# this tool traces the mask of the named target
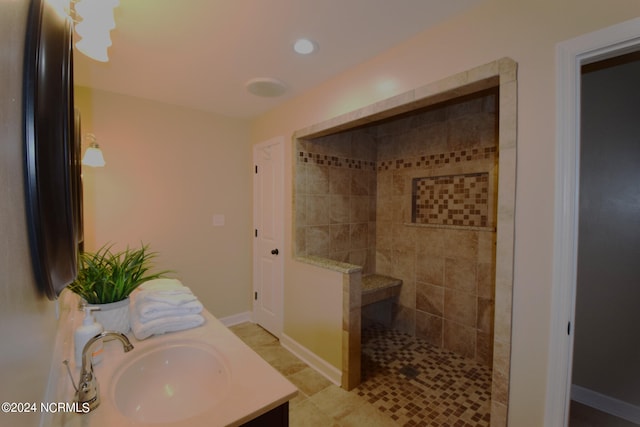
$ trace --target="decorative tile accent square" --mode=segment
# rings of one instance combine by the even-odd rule
[[[418,224],[469,226],[484,227],[488,226],[489,198],[489,173],[473,173],[456,175],[429,177],[422,177],[413,179],[412,221]]]

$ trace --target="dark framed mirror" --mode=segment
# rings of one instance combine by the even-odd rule
[[[31,0],[25,44],[23,93],[25,195],[29,240],[35,278],[39,290],[50,299],[56,299],[62,289],[75,279],[77,272],[79,224],[78,189],[80,185],[79,166],[79,144],[75,139],[75,117],[74,113],[72,32],[70,20],[55,10],[49,2],[42,0]]]

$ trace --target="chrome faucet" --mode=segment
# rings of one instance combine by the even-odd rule
[[[126,336],[122,333],[110,331],[105,331],[91,338],[84,346],[82,354],[82,365],[80,374],[80,378],[76,393],[76,401],[80,404],[89,403],[89,411],[94,409],[100,404],[99,387],[97,380],[93,372],[92,355],[91,347],[98,341],[102,340],[106,340],[118,339],[122,344],[125,353],[131,351],[134,347]]]

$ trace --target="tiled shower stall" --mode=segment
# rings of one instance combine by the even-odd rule
[[[401,292],[394,303],[380,302],[363,309],[363,316],[378,319],[389,317],[393,328],[427,340],[430,344],[450,350],[489,366],[492,362],[495,286],[496,209],[498,173],[498,88],[493,88],[359,128],[310,140],[298,140],[296,148],[295,217],[295,247],[297,256],[316,256],[362,266],[364,275],[376,273],[395,277],[402,280]]]

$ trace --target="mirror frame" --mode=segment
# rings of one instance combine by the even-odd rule
[[[23,95],[24,115],[24,143],[25,197],[30,249],[35,278],[38,289],[53,301],[64,288],[76,278],[78,262],[78,239],[77,196],[74,191],[78,186],[76,159],[79,155],[77,145],[74,140],[74,113],[72,32],[70,20],[59,14],[49,2],[42,0],[31,0],[25,44]]]

